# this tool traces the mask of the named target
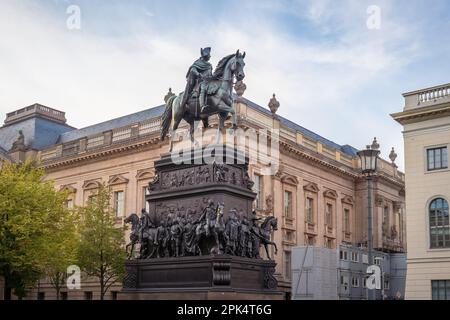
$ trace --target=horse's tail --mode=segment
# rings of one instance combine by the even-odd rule
[[[169,130],[172,120],[172,116],[173,110],[172,105],[173,107],[173,102],[177,96],[173,95],[175,96],[170,97],[166,103],[166,107],[164,113],[162,117],[162,126],[161,135],[160,133],[161,140],[164,140]]]

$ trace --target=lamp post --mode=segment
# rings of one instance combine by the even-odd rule
[[[368,231],[367,237],[368,257],[369,265],[373,264],[373,257],[372,253],[373,249],[373,242],[372,209],[372,175],[376,172],[377,166],[377,161],[380,151],[378,150],[379,146],[375,138],[371,146],[369,144],[365,150],[358,151],[357,153],[361,160],[361,164],[362,174],[366,176],[367,180],[368,200]],[[374,290],[368,290],[368,300],[375,300]]]

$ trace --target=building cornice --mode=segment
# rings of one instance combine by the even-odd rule
[[[436,105],[416,108],[397,113],[391,114],[391,117],[398,122],[403,125],[408,124],[439,118],[445,116],[450,115],[450,104],[443,104],[441,105]]]

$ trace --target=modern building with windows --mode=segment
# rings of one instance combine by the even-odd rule
[[[293,248],[292,253],[292,299],[297,300],[366,300],[368,296],[368,291],[366,284],[367,275],[366,270],[369,265],[368,250],[362,246],[359,247],[347,244],[342,244],[334,249],[309,246],[301,246]],[[376,250],[373,253],[373,260],[370,264],[380,265],[381,273],[381,289],[375,290],[375,298],[379,300],[404,299],[406,275],[406,253],[385,252]]]
[[[279,130],[279,168],[272,174],[266,175],[262,164],[250,164],[249,173],[254,182],[254,191],[257,195],[255,206],[256,213],[263,218],[269,214],[278,217],[278,231],[273,234],[278,248],[276,275],[279,281],[280,290],[286,291],[287,298],[291,291],[291,276],[292,247],[306,245],[336,250],[342,243],[365,247],[367,240],[367,183],[361,172],[357,149],[349,145],[333,142],[241,96],[235,96],[238,127],[244,130]],[[161,116],[166,106],[158,106],[79,129],[67,125],[64,112],[37,104],[8,113],[0,132],[0,158],[4,161],[22,161],[28,157],[37,157],[58,190],[65,189],[70,193],[67,203],[67,207],[84,206],[94,194],[100,184],[105,183],[111,187],[112,194],[111,205],[114,209],[117,225],[121,226],[125,217],[132,213],[139,213],[146,207],[145,198],[148,184],[154,177],[154,162],[169,150],[169,143],[160,139]],[[393,162],[380,159],[378,171],[374,178],[374,248],[388,252],[404,252],[406,248],[404,225],[405,214],[404,201],[404,176]],[[72,291],[64,293],[68,299],[97,299],[99,295],[97,283],[83,278],[82,292]],[[46,291],[45,299],[54,299],[54,290],[42,281],[39,288]],[[23,130],[24,146],[18,149],[11,148],[19,135],[19,130]],[[118,283],[108,295],[112,299],[121,287]],[[30,297],[36,299],[36,289],[30,293]],[[216,126],[217,122],[213,117],[209,125]],[[188,127],[182,122],[182,129]]]
[[[450,227],[449,218],[450,184],[449,151],[450,145],[450,84],[417,90],[412,92],[404,93],[405,103],[404,110],[391,116],[403,126],[405,153],[406,188],[407,230],[407,240],[408,244],[406,294],[406,299],[423,299],[450,300]]]

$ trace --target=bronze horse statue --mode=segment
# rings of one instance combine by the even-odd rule
[[[139,243],[140,237],[139,235],[140,231],[140,220],[137,214],[133,213],[124,219],[124,223],[126,224],[131,223],[130,243],[127,244],[125,248],[128,260],[129,259],[131,259],[133,254],[136,243]],[[128,252],[129,247],[132,247],[131,248],[130,252]]]
[[[251,230],[252,234],[258,238],[256,240],[260,239],[258,240],[264,245],[267,256],[267,258],[273,260],[270,256],[268,248],[269,244],[270,245],[274,246],[275,250],[275,254],[277,254],[278,249],[277,248],[276,243],[270,240],[271,236],[272,230],[274,231],[277,230],[277,218],[273,216],[268,216],[261,224],[260,228],[256,228],[256,232],[254,227]],[[257,249],[260,246],[256,246]]]
[[[245,62],[244,64],[245,52],[241,54],[238,49],[235,54],[228,55],[219,62],[213,74],[212,79],[207,79],[207,90],[206,105],[209,107],[201,113],[199,107],[198,97],[194,94],[189,98],[184,108],[180,106],[184,93],[170,97],[167,101],[165,111],[162,117],[162,126],[161,137],[163,141],[169,131],[172,123],[171,132],[174,134],[183,118],[190,126],[190,138],[192,142],[197,144],[194,138],[194,132],[200,120],[203,122],[204,129],[208,127],[208,118],[217,113],[219,117],[219,124],[215,142],[218,143],[220,138],[220,133],[222,133],[225,126],[225,121],[230,113],[232,118],[232,127],[234,130],[237,126],[236,119],[236,113],[233,104],[232,91],[234,77],[238,81],[242,81],[245,76],[244,70]],[[170,151],[172,151],[173,144],[171,140],[170,147]],[[199,91],[194,89],[194,93]]]

